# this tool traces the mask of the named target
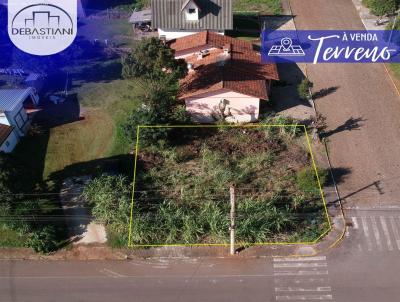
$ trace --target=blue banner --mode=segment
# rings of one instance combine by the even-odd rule
[[[400,31],[396,30],[378,30],[374,31],[358,30],[301,30],[297,31],[275,30],[264,30],[262,33],[262,58],[264,63],[291,63],[291,62],[304,63],[400,63]]]

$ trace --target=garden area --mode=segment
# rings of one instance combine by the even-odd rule
[[[140,128],[136,169],[135,193],[133,207],[132,232],[131,245],[196,244],[226,244],[229,240],[229,187],[233,184],[236,188],[237,215],[236,228],[237,242],[244,245],[248,244],[278,242],[311,242],[319,238],[329,227],[322,198],[303,127],[297,126],[271,127],[267,124],[286,123],[286,119],[278,118],[269,120],[260,126],[251,127],[171,128]],[[320,181],[324,184],[326,176],[325,171],[319,170]],[[157,142],[153,143],[154,134],[159,136]]]

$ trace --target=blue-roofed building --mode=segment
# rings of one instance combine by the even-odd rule
[[[2,133],[6,133],[8,137],[15,137],[17,141],[27,133],[32,119],[32,113],[36,111],[35,109],[39,102],[39,96],[36,94],[35,89],[30,87],[25,89],[0,89],[0,124],[3,130]],[[3,134],[3,143],[7,143]],[[4,149],[4,145],[0,145],[0,150]],[[7,148],[8,151],[11,148]]]

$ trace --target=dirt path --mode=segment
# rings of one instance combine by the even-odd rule
[[[87,176],[81,176],[83,177],[69,178],[64,181],[60,196],[65,216],[72,242],[75,244],[83,244],[104,243],[107,241],[105,229],[103,225],[94,222],[86,201],[82,199],[80,195],[83,190],[83,186],[89,182],[91,178]]]
[[[337,177],[340,183],[339,188],[348,205],[377,205],[385,203],[396,204],[400,203],[400,99],[382,64],[320,64],[318,65],[308,65],[308,75],[314,83],[314,93],[324,89],[331,88],[333,92],[316,100],[317,110],[327,117],[329,140],[329,145],[333,164],[337,169]],[[297,28],[298,29],[365,29],[351,0],[290,0]]]

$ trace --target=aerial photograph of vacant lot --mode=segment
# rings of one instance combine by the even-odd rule
[[[236,229],[238,242],[244,244],[276,242],[311,242],[319,238],[330,226],[325,210],[318,181],[325,182],[326,172],[321,169],[317,180],[303,126],[261,125],[253,127],[238,127],[222,126],[218,127],[162,128],[139,128],[139,134],[134,203],[133,207],[132,244],[149,245],[176,244],[223,244],[229,241],[230,186],[235,186],[237,207],[237,216]],[[156,144],[147,141],[155,136],[159,136]]]

